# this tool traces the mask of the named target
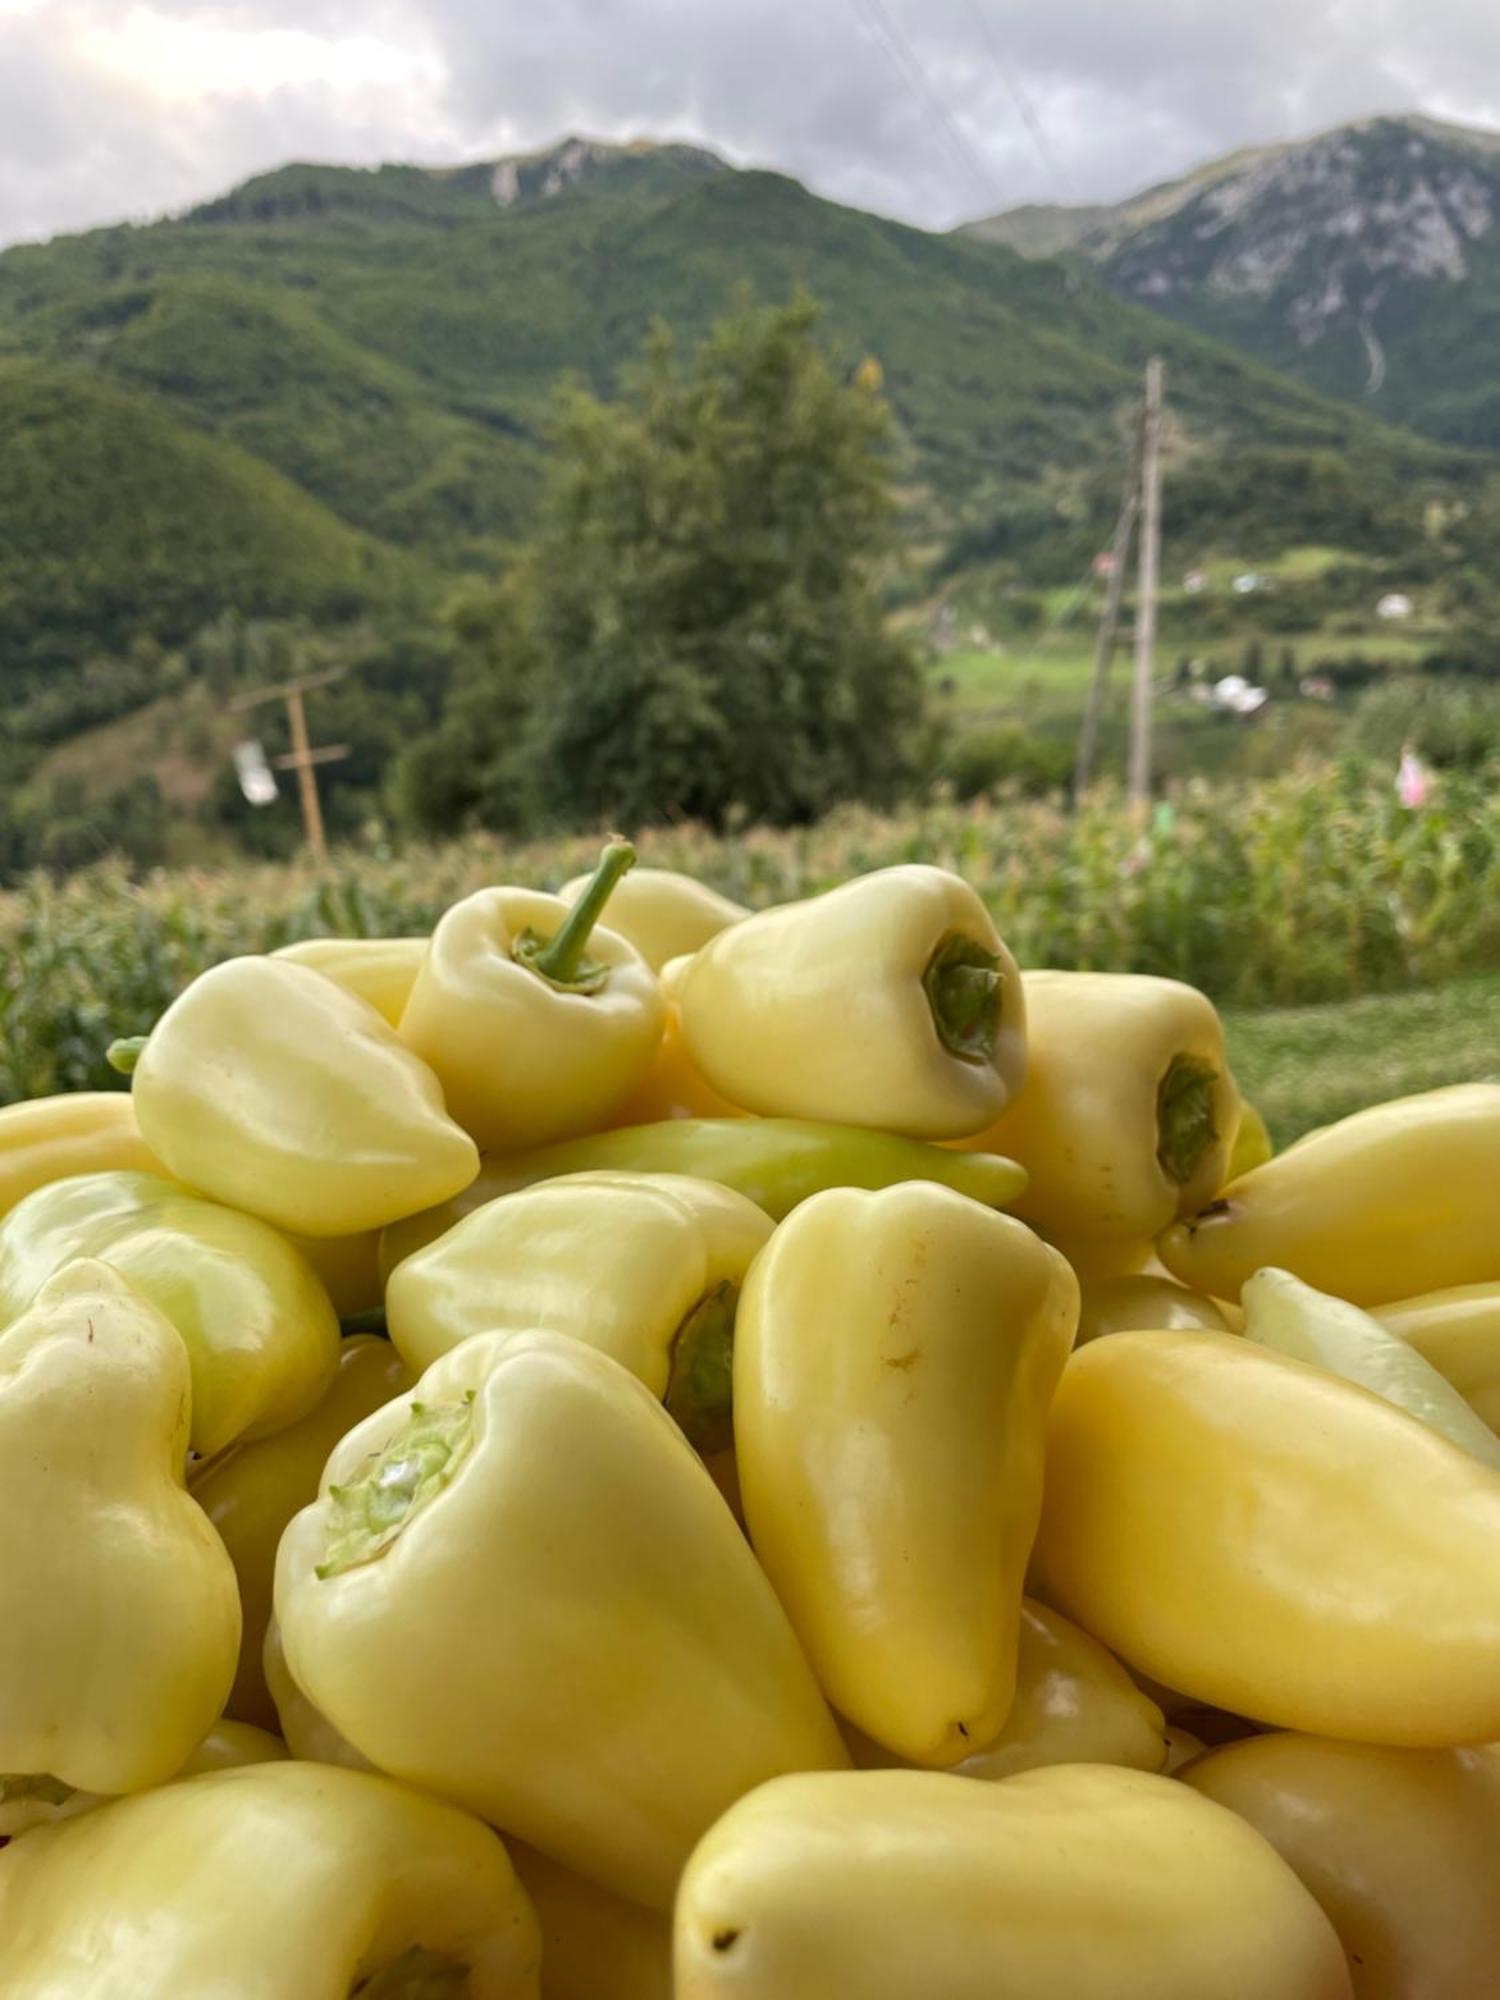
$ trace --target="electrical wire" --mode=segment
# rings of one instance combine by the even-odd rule
[[[1008,65],[988,16],[984,10],[984,0],[965,0],[968,11],[978,30],[993,69],[1015,108],[1060,201],[1067,201],[1067,194],[1057,160],[1047,141],[1039,118],[1016,72]]]
[[[1007,205],[1008,196],[990,167],[960,126],[945,99],[933,84],[904,31],[883,0],[851,0],[859,16],[878,39],[947,142],[953,155],[1002,208]]]

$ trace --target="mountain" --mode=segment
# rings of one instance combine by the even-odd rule
[[[768,300],[805,287],[826,305],[830,335],[850,363],[874,355],[898,421],[901,482],[916,536],[934,550],[1018,507],[1036,529],[1108,504],[1144,359],[1158,349],[1168,358],[1173,463],[1212,470],[1214,521],[1228,534],[1251,517],[1260,536],[1279,534],[1281,496],[1296,490],[1304,539],[1356,539],[1371,498],[1470,477],[1467,465],[1117,297],[1088,274],[972,237],[934,235],[821,200],[779,174],[736,171],[698,148],[566,141],[539,154],[459,168],[288,166],[176,218],[16,248],[0,256],[0,393],[20,384],[6,418],[16,468],[0,478],[0,675],[47,673],[142,634],[173,645],[212,607],[248,613],[353,614],[497,562],[525,530],[539,490],[550,396],[565,371],[610,394],[658,315],[691,341],[729,306],[742,282]]]
[[[969,235],[1032,255],[1069,252],[1087,261],[1116,293],[1243,350],[1288,375],[1451,445],[1500,449],[1500,381],[1492,362],[1500,340],[1500,132],[1446,124],[1417,115],[1365,119],[1305,141],[1238,152],[1111,208],[1028,207],[969,226]]]

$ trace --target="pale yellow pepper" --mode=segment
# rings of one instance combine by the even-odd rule
[[[511,1862],[537,1913],[542,1947],[541,2000],[672,2000],[671,1929],[669,1917],[613,1895],[521,1842],[509,1841]]]
[[[953,1767],[955,1775],[995,1781],[1021,1771],[1066,1763],[1112,1764],[1154,1772],[1163,1769],[1166,1753],[1165,1723],[1158,1707],[1105,1648],[1067,1618],[1034,1600],[1026,1599],[1021,1608],[1015,1697],[1000,1734]],[[845,1732],[859,1768],[891,1768],[902,1761],[850,1728]]]
[[[771,1220],[752,1201],[725,1186],[684,1176],[597,1172],[545,1181],[489,1202],[395,1267],[387,1284],[386,1309],[391,1339],[416,1374],[458,1343],[478,1333],[541,1328],[571,1335],[613,1356],[664,1401],[699,1449],[718,1449],[730,1443],[730,1354],[740,1289],[752,1260],[772,1234]]]
[[[649,1125],[665,1120],[738,1118],[748,1116],[707,1082],[692,1059],[683,1033],[678,991],[692,958],[683,955],[670,960],[660,971],[665,1010],[662,1038],[649,1067],[611,1122],[618,1127]]]
[[[1228,1067],[1221,1020],[1211,1002],[1196,989],[1176,981],[1141,975],[1061,971],[1027,971],[1023,976],[1029,1054],[1025,1087],[970,1144],[1018,1159],[1030,1176],[1014,1210],[1053,1236],[1147,1243],[1179,1215],[1191,1214],[1218,1192],[1240,1120],[1239,1096]]]
[[[942,1187],[913,1182],[876,1193],[836,1188],[807,1200],[781,1226],[753,1265],[741,1298],[734,1343],[734,1432],[741,1497],[750,1537],[832,1704],[865,1734],[911,1762],[950,1766],[1000,1733],[1013,1700],[1023,1577],[1039,1514],[1047,1409],[1077,1326],[1078,1284],[1066,1262],[1022,1224]]]
[[[1407,1341],[1457,1389],[1492,1429],[1500,1429],[1500,1281],[1435,1291],[1379,1307],[1374,1314],[1384,1326]]]
[[[218,1717],[233,1677],[241,1621],[232,1565],[206,1517],[183,1488],[191,1395],[186,1350],[171,1324],[107,1264],[81,1259],[44,1284],[29,1309],[0,1338],[0,1799],[10,1804],[37,1785],[93,1793],[123,1793],[162,1783],[178,1770]],[[14,1977],[8,1938],[3,1977]]]
[[[496,1834],[471,1817],[377,1776],[281,1760],[197,1776],[28,1834],[0,1855],[0,1990],[22,2000],[293,2000],[539,2000],[536,1917]]]
[[[0,1840],[89,1811],[109,1802],[108,1795],[71,1789],[51,1779],[17,1783],[0,1779]],[[285,1760],[290,1752],[280,1737],[248,1724],[221,1720],[211,1729],[173,1776],[174,1780],[247,1765]]]
[[[845,1766],[848,1757],[784,1613],[706,1471],[658,1400],[615,1360],[567,1336],[537,1331],[469,1338],[428,1369],[415,1390],[367,1419],[333,1451],[318,1500],[287,1527],[278,1556],[275,1603],[286,1663],[297,1685],[350,1744],[386,1771],[477,1812],[618,1894],[664,1909],[690,1848],[724,1807],[763,1779],[789,1769]]]
[[[677,987],[683,1031],[693,1062],[714,1089],[751,1112],[868,1126],[919,1138],[958,1138],[983,1129],[1020,1086],[1026,1067],[1026,1015],[1020,974],[977,893],[959,877],[939,868],[910,864],[863,876],[810,900],[763,911],[720,933],[693,956]]]
[[[401,1019],[401,1038],[440,1078],[450,1111],[486,1151],[514,1151],[586,1133],[608,1123],[644,1077],[662,1036],[665,1008],[658,978],[626,939],[596,923],[605,901],[634,854],[626,842],[608,847],[589,893],[571,907],[560,898],[520,888],[483,889],[450,908],[438,923]]]
[[[1290,1868],[1242,1820],[1170,1779],[1113,1767],[1074,1765],[1027,1772],[988,1785],[928,1772],[897,1771],[787,1777],[765,1786],[728,1811],[691,1857],[677,1900],[674,1949],[675,2000],[1001,2000],[1350,2000],[1349,1977],[1336,1933]]]
[[[1239,1117],[1233,1144],[1224,1175],[1226,1184],[1264,1164],[1274,1156],[1275,1148],[1264,1119],[1253,1104],[1241,1096],[1239,1108]]]
[[[304,939],[279,948],[270,956],[309,967],[370,1004],[393,1029],[398,1027],[412,986],[430,940],[425,935],[375,939],[331,937]]]
[[[134,1058],[133,1095],[142,1133],[169,1172],[218,1200],[303,1236],[353,1236],[448,1199],[473,1180],[480,1164],[473,1142],[446,1113],[438,1080],[367,1003],[305,966],[263,956],[229,960],[198,977],[168,1009]]]
[[[673,871],[636,866],[614,889],[609,904],[611,929],[632,944],[651,968],[660,972],[670,960],[696,952],[715,935],[748,916],[751,911],[690,876]],[[589,887],[593,876],[579,876],[564,884],[557,894],[571,907]]]
[[[1128,1330],[1229,1330],[1224,1314],[1215,1302],[1167,1277],[1142,1273],[1103,1278],[1082,1279],[1079,1326],[1075,1346],[1102,1336]]]
[[[1421,1421],[1363,1389],[1238,1337],[1211,1333],[1127,1332],[1089,1343],[1070,1359],[1054,1401],[1032,1586],[1136,1670],[1233,1714],[1311,1732],[1421,1748],[1500,1739],[1500,1476]]]
[[[105,1171],[165,1172],[141,1137],[130,1095],[123,1092],[80,1092],[18,1103],[0,1108],[0,1217],[36,1188],[75,1176]]]
[[[342,1736],[294,1681],[281,1642],[279,1628],[273,1614],[266,1631],[262,1659],[264,1677],[274,1704],[281,1734],[292,1756],[303,1761],[368,1772],[377,1768]]]
[[[1199,1757],[1184,1774],[1184,1783],[1242,1817],[1276,1848],[1315,1897],[1339,1934],[1349,1961],[1355,2000],[1475,2000],[1495,1990],[1500,1954],[1500,1899],[1496,1895],[1496,1858],[1500,1851],[1500,1749],[1493,1745],[1464,1750],[1428,1751],[1390,1749],[1288,1733],[1257,1736]]]
[[[226,1546],[236,1572],[243,1618],[238,1668],[226,1705],[228,1715],[269,1728],[277,1726],[276,1708],[262,1672],[262,1649],[271,1611],[276,1552],[283,1530],[294,1515],[315,1498],[328,1455],[343,1436],[377,1408],[410,1387],[413,1377],[389,1341],[358,1334],[342,1341],[337,1372],[320,1402],[299,1423],[217,1457],[196,1474],[189,1489]]]
[[[1500,1229],[1496,1223],[1495,1188],[1500,1185],[1500,1085],[1474,1082],[1376,1105],[1314,1132],[1232,1185],[1198,1214],[1166,1231],[1160,1242],[1161,1259],[1181,1281],[1219,1297],[1234,1298],[1252,1272],[1268,1264],[1286,1269],[1321,1290],[1360,1306],[1377,1306],[1430,1290],[1500,1280]]]

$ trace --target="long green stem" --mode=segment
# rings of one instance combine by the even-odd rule
[[[529,928],[517,938],[513,949],[516,959],[559,990],[586,993],[597,991],[605,982],[610,968],[586,956],[588,941],[616,885],[634,864],[637,856],[632,843],[616,837],[606,845],[591,878],[558,931],[546,941]]]

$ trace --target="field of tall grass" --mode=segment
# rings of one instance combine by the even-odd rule
[[[638,842],[644,864],[687,869],[755,906],[808,894],[862,871],[907,861],[933,861],[961,872],[981,891],[1022,963],[1156,972],[1191,980],[1228,1009],[1300,1004],[1417,987],[1500,966],[1500,773],[1444,777],[1422,810],[1401,807],[1388,781],[1350,767],[1315,767],[1244,787],[1186,785],[1141,825],[1115,793],[1100,790],[1077,815],[1033,802],[928,805],[888,817],[851,809],[805,831],[754,830],[719,840],[694,827],[649,831]],[[555,885],[589,864],[598,842],[584,837],[514,845],[479,837],[394,854],[343,852],[324,872],[305,864],[155,875],[137,883],[108,865],[58,884],[39,877],[0,899],[0,1101],[114,1082],[101,1053],[113,1035],[144,1032],[185,981],[219,959],[314,934],[393,934],[426,930],[449,901],[489,882]]]

